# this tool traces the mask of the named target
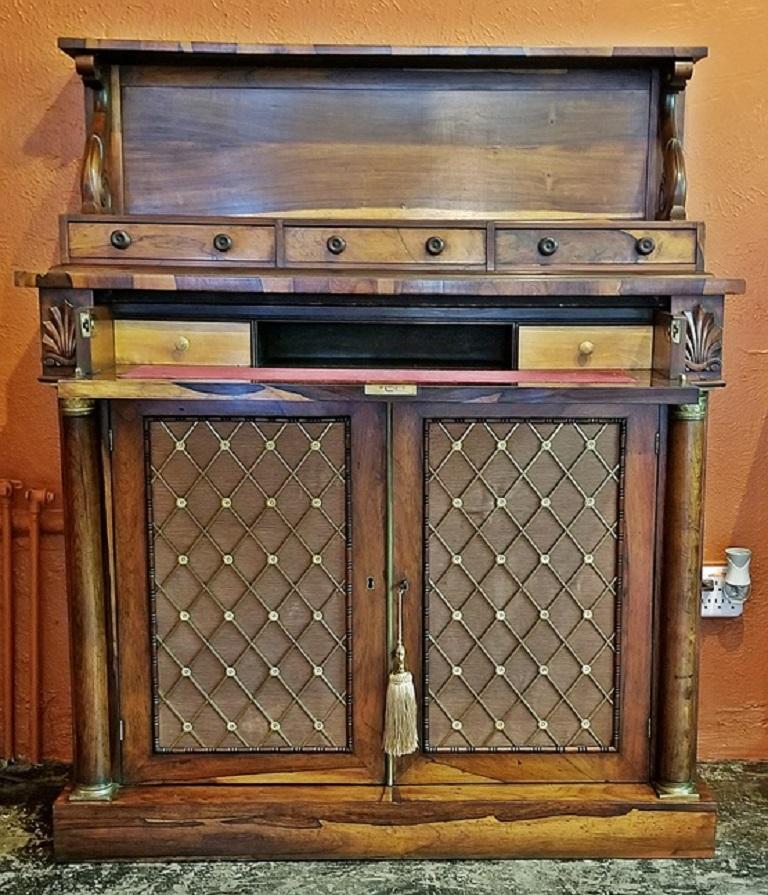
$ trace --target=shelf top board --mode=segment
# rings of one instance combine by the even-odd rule
[[[83,38],[63,37],[58,40],[59,49],[73,57],[87,54],[132,55],[143,54],[181,56],[314,56],[355,58],[424,57],[450,59],[465,57],[476,57],[488,59],[543,60],[559,59],[566,60],[670,60],[682,59],[695,61],[707,57],[707,47],[646,47],[640,46],[586,47],[543,46],[537,47],[515,46],[430,46],[319,44],[253,44],[229,42],[132,40],[105,38]]]
[[[410,274],[380,271],[264,270],[249,268],[165,267],[135,267],[69,264],[56,267],[45,273],[17,271],[14,278],[17,286],[42,288],[244,292],[277,294],[410,295],[540,297],[553,296],[611,297],[628,296],[741,294],[746,290],[744,280],[716,278],[708,274],[630,274],[501,274],[497,273],[457,274],[423,272]]]

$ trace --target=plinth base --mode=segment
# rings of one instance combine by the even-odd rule
[[[57,860],[168,859],[220,858],[235,859],[301,859],[598,858],[710,857],[714,852],[715,806],[708,789],[701,787],[699,801],[659,799],[651,786],[635,784],[490,784],[459,786],[312,786],[150,785],[120,788],[111,802],[70,801],[67,789],[54,805],[54,847]]]

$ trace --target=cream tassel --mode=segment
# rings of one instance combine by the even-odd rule
[[[405,667],[405,649],[402,636],[402,600],[408,584],[404,582],[398,587],[398,635],[394,658],[394,666],[390,675],[387,689],[383,743],[384,752],[395,757],[413,753],[418,750],[418,729],[416,697],[412,674]]]

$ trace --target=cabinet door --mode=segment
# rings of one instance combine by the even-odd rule
[[[383,408],[375,405],[315,403],[259,406],[202,402],[179,406],[117,402],[113,405],[116,586],[120,714],[123,728],[122,781],[151,781],[382,782],[383,766],[380,743],[386,668],[385,643]]]
[[[656,407],[534,405],[471,408],[435,404],[398,408],[395,427],[395,485],[399,515],[396,526],[396,573],[414,583],[408,593],[405,627],[410,665],[418,681],[422,751],[399,761],[397,778],[402,784],[507,781],[639,781],[648,779],[653,553],[657,480],[655,441],[659,418]]]

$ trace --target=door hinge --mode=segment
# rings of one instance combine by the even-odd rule
[[[655,454],[659,456],[660,450],[660,440],[661,436],[659,431],[656,431],[654,439],[654,446]]]
[[[111,425],[107,430],[107,437],[108,449],[111,454],[113,450],[113,431]]]
[[[652,717],[649,716],[647,724],[647,732],[649,741],[652,737]]]
[[[121,743],[124,741],[125,727],[123,719],[120,719],[118,723],[118,738]]]

